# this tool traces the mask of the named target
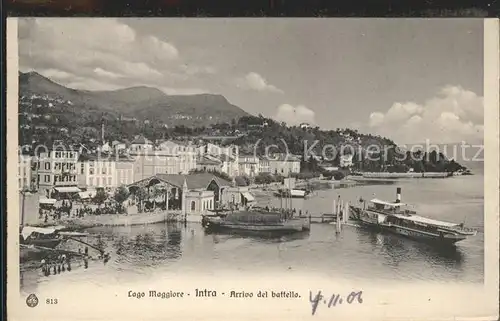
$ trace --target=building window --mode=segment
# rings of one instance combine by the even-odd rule
[[[94,168],[89,168],[89,173],[90,175],[94,175]]]
[[[94,178],[90,178],[89,180],[89,184],[90,186],[94,186]]]
[[[49,181],[50,183],[50,175],[45,175],[44,178],[44,182],[48,183]]]
[[[112,181],[111,177],[108,177],[108,186],[111,186],[112,185]]]
[[[195,201],[191,201],[191,211],[195,211],[196,207],[196,205]]]
[[[45,170],[50,170],[50,164],[51,163],[47,162],[45,164]]]
[[[81,166],[81,174],[84,174],[84,163],[82,163]]]

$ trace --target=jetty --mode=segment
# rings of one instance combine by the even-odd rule
[[[359,175],[354,175],[349,177],[349,179],[354,180],[359,180],[360,178],[367,179],[391,179],[412,178],[444,178],[449,177],[454,175],[449,172],[406,172],[402,173],[380,172],[364,172]]]

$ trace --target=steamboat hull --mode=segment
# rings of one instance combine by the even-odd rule
[[[441,236],[439,235],[401,227],[397,226],[392,226],[369,222],[368,222],[361,219],[357,221],[361,226],[372,231],[385,233],[397,235],[406,238],[414,240],[420,242],[436,245],[454,246],[458,242],[462,240],[466,239],[466,236],[460,235],[447,235]]]

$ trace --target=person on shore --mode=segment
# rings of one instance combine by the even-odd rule
[[[63,253],[61,256],[61,263],[62,267],[61,268],[63,272],[65,271],[66,257],[65,253],[64,255]]]
[[[48,221],[48,216],[46,213],[45,216],[44,222],[47,223]]]
[[[46,274],[46,268],[47,268],[45,259],[42,259],[41,262],[42,273]]]

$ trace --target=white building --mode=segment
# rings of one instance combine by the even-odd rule
[[[142,136],[139,136],[134,139],[129,147],[129,152],[134,153],[151,151],[155,148],[152,142],[146,138]]]
[[[291,175],[289,174],[296,173],[300,173],[301,168],[300,167],[301,162],[299,157],[292,155],[279,154],[274,156],[268,157],[269,163],[269,169],[271,174],[276,174],[281,175],[287,177]]]
[[[36,166],[38,175],[36,179],[39,191],[49,197],[53,189],[58,192],[63,193],[75,192],[80,191],[76,187],[78,182],[77,179],[78,174],[77,167],[79,153],[73,151],[54,150],[46,152],[42,152],[39,157]]]
[[[270,162],[268,158],[264,157],[260,157],[259,162],[259,173],[271,173],[270,164]]]
[[[19,190],[30,190],[32,187],[32,157],[28,155],[25,155],[19,154],[18,165],[18,172]]]
[[[116,186],[116,163],[111,157],[87,156],[87,159],[81,159],[79,162],[79,187],[90,188],[103,188]]]
[[[344,155],[340,156],[340,164],[339,164],[341,168],[349,167],[353,165],[353,155]]]
[[[187,174],[197,166],[196,161],[197,153],[196,149],[192,146],[180,144],[170,141],[162,142],[156,149],[141,148],[129,151],[129,155],[134,161],[134,182],[157,174]]]
[[[255,155],[250,155],[248,154],[244,155],[240,154],[238,160],[239,170],[239,174],[241,175],[245,175],[251,177],[258,175],[259,171],[259,166],[260,158]]]
[[[119,152],[117,151],[126,150],[126,144],[116,140],[111,143],[111,145],[113,150]]]
[[[232,145],[224,147],[210,143],[208,143],[197,148],[198,155],[214,160],[218,160],[220,163],[220,171],[227,174],[228,176],[232,177],[240,175],[239,160],[239,150],[238,146]]]
[[[221,162],[221,171],[226,174],[230,177],[234,177],[239,175],[239,165],[238,158],[226,155],[221,155],[220,154],[219,159]]]
[[[134,164],[133,160],[126,158],[120,158],[115,161],[116,170],[116,187],[123,185],[128,185],[134,182]]]

